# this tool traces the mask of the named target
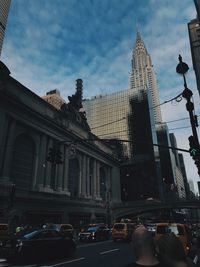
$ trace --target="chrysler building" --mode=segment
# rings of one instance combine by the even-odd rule
[[[130,89],[137,91],[141,88],[145,88],[150,90],[152,98],[153,111],[155,122],[155,123],[159,123],[162,121],[161,116],[161,114],[159,98],[157,87],[156,76],[151,62],[151,58],[147,51],[147,50],[139,32],[137,32],[137,35],[132,57],[132,67],[130,79]]]

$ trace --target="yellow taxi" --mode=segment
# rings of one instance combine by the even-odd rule
[[[118,222],[120,223],[116,223],[113,225],[112,232],[112,238],[115,243],[118,239],[130,241],[132,236],[132,234],[135,228],[135,224],[134,223]]]
[[[159,239],[163,234],[170,233],[174,233],[182,243],[185,251],[186,253],[189,251],[190,237],[189,230],[187,226],[183,224],[177,223],[157,223],[156,225],[155,236],[155,240],[159,240]]]

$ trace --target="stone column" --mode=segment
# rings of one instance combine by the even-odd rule
[[[86,181],[87,179],[86,186],[87,184],[86,193],[87,197],[91,196],[90,195],[90,180],[89,173],[90,175],[89,171],[89,167],[90,159],[87,155],[86,160]]]
[[[80,165],[79,170],[79,197],[83,196],[82,195],[82,180],[83,176],[82,173],[83,175],[82,168],[82,162],[83,160],[81,155],[79,155],[78,159],[79,157],[79,167]]]
[[[36,186],[39,190],[42,190],[45,184],[45,172],[47,165],[46,159],[48,155],[47,146],[47,137],[46,135],[42,135],[40,138],[40,144],[39,159],[39,163],[37,175],[38,179]]]
[[[93,164],[93,197],[96,198],[97,196],[97,164],[96,159],[94,159]]]
[[[82,180],[81,178],[82,182],[82,191],[81,189],[83,197],[86,197],[86,155],[83,155],[82,158]]]
[[[45,184],[44,184],[45,186],[44,191],[50,192],[54,191],[50,188],[51,175],[52,167],[52,163],[48,161],[47,160],[46,167],[45,180]],[[53,147],[53,140],[49,138],[47,148],[47,154],[48,156],[49,148],[51,148]]]
[[[101,198],[100,195],[100,171],[99,173],[100,169],[100,163],[97,161],[96,175],[97,187],[97,198]]]
[[[67,146],[65,146],[64,151],[64,170],[63,181],[62,186],[63,184],[63,190],[65,194],[70,195],[70,193],[68,187],[68,176],[69,178],[68,171],[69,163],[68,154],[68,150]]]
[[[10,179],[10,174],[11,166],[13,158],[14,143],[14,139],[16,134],[16,121],[12,121],[9,123],[11,123],[9,128],[7,142],[5,150],[5,157],[3,169],[3,177],[9,177]]]
[[[108,181],[109,189],[110,195],[109,193],[110,197],[110,201],[112,201],[112,186],[111,173],[111,169],[112,168],[108,167]]]
[[[64,161],[63,162],[62,164],[58,164],[57,167],[58,165],[57,180],[57,190],[61,192],[62,190],[63,177]],[[62,152],[62,158],[63,156],[62,160],[64,160],[64,149],[64,145],[61,145],[60,148],[61,154]]]
[[[40,150],[41,148],[40,143],[41,141],[39,137],[36,137],[36,141],[35,139],[36,142],[34,158],[34,164],[33,177],[31,187],[34,191],[37,187],[36,186],[38,182],[37,180],[38,178],[38,172],[39,164]]]

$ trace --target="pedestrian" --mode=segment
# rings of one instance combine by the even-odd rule
[[[200,237],[198,236],[194,236],[191,241],[191,245],[190,250],[188,254],[188,256],[196,266],[200,266]]]
[[[169,234],[165,234],[157,241],[156,246],[157,254],[160,261],[167,267],[187,267],[194,266],[190,260],[187,257],[182,243],[177,237],[174,233],[167,233]]]
[[[132,236],[132,241],[133,251],[136,259],[135,262],[133,262],[125,266],[126,267],[142,267],[146,266],[159,267],[163,267],[163,266],[159,261],[155,255],[155,250],[154,241],[152,236],[150,232],[148,232],[146,228],[142,225],[139,225],[135,230]]]

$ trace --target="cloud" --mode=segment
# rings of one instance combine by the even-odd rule
[[[194,74],[192,70],[192,64],[187,26],[188,22],[195,17],[196,11],[192,0],[147,0],[123,0],[106,0],[102,1],[86,0],[82,1],[76,0],[21,0],[19,1],[12,1],[2,54],[2,60],[11,71],[12,76],[40,96],[44,95],[48,91],[56,88],[60,90],[63,97],[67,100],[67,96],[73,94],[75,90],[75,81],[78,77],[83,79],[84,91],[84,99],[97,94],[114,92],[129,88],[129,73],[131,69],[131,59],[137,27],[139,28],[157,74],[158,86],[161,103],[178,95],[183,89],[183,78],[176,74],[176,66],[178,62],[178,54],[182,55],[184,60],[190,67],[187,78],[189,88],[193,89],[196,110],[199,114],[199,98],[197,94]],[[183,101],[176,105],[167,104],[162,106],[162,116],[165,121],[181,118],[188,115]],[[179,147],[187,147],[190,130],[175,130]],[[189,176],[194,179],[198,178],[194,165],[189,156],[184,155]],[[180,121],[174,123],[173,129],[187,123]]]

